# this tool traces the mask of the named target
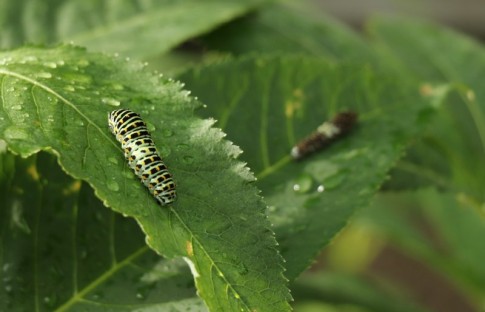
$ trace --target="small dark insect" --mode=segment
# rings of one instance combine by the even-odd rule
[[[331,121],[327,121],[320,125],[317,130],[294,146],[291,151],[291,155],[294,160],[299,160],[315,152],[325,148],[338,139],[343,137],[348,134],[356,123],[358,118],[357,113],[349,111],[345,112],[342,112],[336,115]]]
[[[150,192],[162,206],[176,201],[176,195],[175,184],[170,173],[162,160],[148,131],[145,123],[137,113],[126,109],[117,109],[108,114],[108,121],[110,130],[121,144],[130,167],[141,180],[144,185],[148,188]]]

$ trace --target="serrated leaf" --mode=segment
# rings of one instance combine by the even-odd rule
[[[89,186],[71,178],[61,171],[54,157],[42,153],[23,160],[17,157],[15,161],[15,175],[11,181],[0,184],[0,230],[1,236],[0,261],[2,286],[0,290],[0,311],[145,311],[148,307],[161,306],[182,306],[185,301],[192,302],[191,308],[195,309],[193,277],[183,261],[162,259],[146,246],[143,235],[134,221],[102,207],[102,203],[97,199]],[[199,299],[200,311],[204,311],[203,304]]]
[[[86,46],[93,50],[118,53],[125,55],[139,58],[156,55],[169,50],[191,37],[205,33],[219,24],[223,23],[243,14],[266,1],[260,0],[226,1],[220,0],[198,1],[194,0],[164,1],[79,1],[67,0],[47,1],[23,0],[17,1],[1,0],[0,5],[0,21],[2,25],[0,32],[0,45],[3,49],[16,47],[25,43],[40,43],[73,42],[80,45]]]
[[[420,178],[449,190],[465,192],[476,199],[479,203],[485,201],[485,174],[475,174],[479,172],[485,172],[485,164],[482,160],[485,156],[485,91],[481,80],[485,75],[485,50],[483,45],[463,35],[430,23],[383,17],[373,20],[368,26],[368,31],[373,39],[376,50],[380,55],[382,63],[400,72],[422,81],[422,93],[429,93],[437,89],[436,84],[447,83],[454,87],[455,94],[449,97],[436,119],[424,136],[424,140],[413,149],[405,163],[398,167],[401,172],[410,173],[412,181]],[[406,187],[416,187],[411,184]]]
[[[417,87],[401,83],[393,77],[375,73],[367,66],[333,65],[310,58],[298,57],[255,57],[208,66],[188,72],[180,77],[192,91],[209,106],[205,116],[213,116],[219,120],[219,126],[229,134],[229,138],[242,147],[245,152],[242,157],[255,170],[258,183],[269,205],[269,216],[274,225],[283,256],[287,260],[288,278],[293,279],[309,265],[322,248],[346,223],[356,209],[367,204],[386,177],[388,171],[400,156],[406,143],[420,128],[420,113],[427,110],[428,104],[419,96]],[[296,163],[290,160],[289,152],[295,143],[338,112],[349,108],[360,114],[360,122],[354,133],[329,149],[303,161]]]
[[[123,61],[98,54],[89,54],[82,49],[65,46],[53,49],[25,48],[0,55],[1,94],[2,104],[0,112],[0,137],[6,141],[10,150],[25,157],[44,149],[58,155],[59,164],[70,175],[88,182],[102,201],[116,211],[136,219],[146,235],[146,242],[158,253],[169,257],[184,256],[192,265],[199,294],[212,311],[224,311],[256,310],[263,311],[285,311],[289,309],[287,301],[289,297],[282,272],[281,259],[275,248],[275,241],[264,213],[265,206],[254,187],[248,184],[254,179],[246,167],[232,158],[239,153],[239,148],[221,140],[223,133],[210,127],[214,121],[197,119],[193,114],[198,105],[181,89],[179,84],[145,72],[141,64]],[[175,204],[160,208],[126,165],[121,148],[109,131],[107,125],[107,113],[117,107],[126,107],[138,112],[144,117],[156,143],[177,184],[179,197]]]

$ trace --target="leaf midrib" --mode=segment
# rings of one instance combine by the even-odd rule
[[[180,216],[173,208],[174,207],[170,207],[171,212],[174,214],[181,223],[186,230],[190,233],[192,240],[196,242],[200,247],[203,252],[204,252],[206,256],[210,261],[212,266],[217,269],[218,273],[218,276],[221,277],[228,286],[233,292],[235,294],[237,294],[238,298],[244,305],[247,310],[247,311],[251,311],[249,305],[243,298],[234,288],[230,282],[226,279],[226,275],[225,274],[224,275],[222,270],[220,270],[218,266],[212,258],[204,247],[203,245],[197,238]]]
[[[68,309],[74,304],[82,299],[87,294],[98,286],[105,281],[115,273],[127,265],[131,262],[138,257],[142,255],[150,249],[146,246],[144,246],[139,249],[127,257],[122,261],[115,264],[110,267],[110,269],[101,275],[95,280],[89,284],[80,291],[76,293],[67,301],[61,306],[54,311],[56,312],[62,312]]]
[[[42,89],[59,98],[60,100],[73,109],[97,130],[101,133],[101,135],[119,150],[121,151],[121,148],[95,123],[85,115],[70,101],[49,87],[36,80],[18,73],[3,69],[0,69],[0,74],[11,76],[28,82]],[[230,282],[226,279],[225,275],[209,254],[202,244],[177,212],[171,207],[170,209],[184,227],[204,252],[206,256],[211,262],[211,263],[222,275],[221,277],[231,290],[237,295],[249,312],[250,310],[249,306],[243,298],[234,288]],[[79,299],[101,282],[105,280],[113,273],[117,271],[120,267],[125,265],[131,258],[127,258],[121,262],[116,266],[114,266],[100,277],[82,290],[57,310],[55,311],[59,312],[63,311],[74,303],[75,299]]]
[[[87,123],[91,125],[100,132],[102,136],[106,139],[114,146],[119,150],[122,151],[120,147],[111,139],[107,135],[101,128],[84,114],[70,101],[49,87],[43,84],[38,81],[31,78],[18,73],[3,69],[0,69],[0,73],[5,75],[14,77],[18,79],[26,81],[44,90],[58,98],[67,105],[71,107],[75,111],[82,117],[86,120]]]

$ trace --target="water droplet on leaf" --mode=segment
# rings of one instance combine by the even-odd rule
[[[120,101],[117,100],[112,98],[102,98],[102,100],[101,100],[103,104],[112,105],[110,106],[115,106],[115,107],[120,105]]]
[[[25,129],[19,128],[15,126],[10,126],[12,127],[8,127],[4,132],[5,137],[6,139],[15,140],[25,140],[29,138],[29,134]]]
[[[75,91],[75,87],[71,85],[66,85],[64,88],[64,90],[71,92],[74,92]]]
[[[107,185],[108,189],[110,189],[112,191],[119,191],[119,185],[116,181],[110,180],[112,181],[108,181]]]
[[[53,62],[47,62],[43,64],[45,65],[44,66],[51,68],[57,68],[57,64]]]
[[[114,164],[118,164],[118,159],[114,157],[110,157],[109,156],[108,161]]]
[[[156,129],[156,127],[151,123],[150,122],[146,122],[147,128],[150,132],[154,132]]]
[[[186,164],[192,164],[194,161],[194,157],[189,155],[187,155],[183,157],[183,162]]]
[[[45,78],[47,79],[52,78],[52,74],[48,72],[39,72],[41,73],[37,73],[36,72],[35,77],[40,78]]]
[[[166,137],[170,137],[174,135],[174,131],[170,129],[169,129],[166,128],[162,130],[162,134]]]
[[[293,189],[295,192],[304,193],[309,192],[312,187],[313,183],[313,179],[311,175],[307,173],[303,173],[296,179],[294,181]]]

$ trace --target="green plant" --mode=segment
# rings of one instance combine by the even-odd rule
[[[480,78],[485,75],[485,53],[482,46],[461,35],[424,22],[378,18],[367,24],[368,41],[330,18],[308,13],[308,7],[284,2],[270,4],[263,0],[221,1],[84,2],[64,0],[44,2],[3,0],[0,36],[0,102],[0,262],[1,266],[0,311],[290,311],[293,289],[297,311],[320,311],[422,311],[426,309],[401,290],[358,274],[303,274],[333,238],[353,219],[355,228],[364,225],[444,275],[465,294],[470,306],[484,308],[485,272],[481,263],[485,249],[479,239],[485,230],[483,223],[485,172],[485,116]],[[172,205],[160,207],[127,167],[122,151],[107,127],[107,113],[121,106],[141,113],[177,185],[178,200]],[[360,113],[356,130],[326,150],[299,162],[291,161],[289,149],[324,120],[347,108]],[[438,246],[412,222],[418,216],[427,222],[442,244]]]

